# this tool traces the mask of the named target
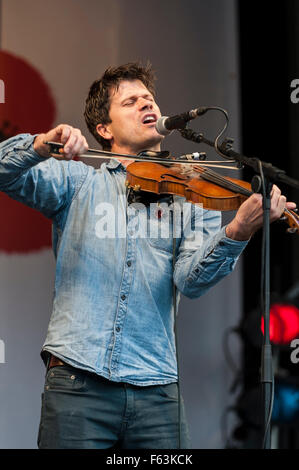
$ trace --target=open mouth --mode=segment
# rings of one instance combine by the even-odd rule
[[[142,124],[146,125],[150,125],[155,124],[157,120],[157,116],[154,114],[146,114],[142,119]]]

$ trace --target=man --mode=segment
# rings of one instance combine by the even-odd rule
[[[192,298],[200,296],[231,271],[248,240],[262,225],[261,195],[253,195],[241,206],[232,222],[221,229],[221,214],[192,206],[191,225],[174,239],[173,232],[163,238],[159,232],[169,220],[157,215],[151,222],[159,236],[137,236],[132,229],[149,218],[150,208],[146,204],[144,211],[132,211],[127,207],[126,168],[130,161],[112,159],[98,170],[71,159],[87,149],[87,143],[80,131],[67,125],[61,125],[47,133],[36,136],[21,135],[4,142],[0,147],[0,190],[38,210],[53,220],[53,248],[57,260],[53,311],[42,353],[47,369],[38,442],[40,448],[174,448],[190,446],[184,412],[183,402],[179,403],[177,367],[174,327],[173,280],[179,292]],[[152,70],[136,64],[127,64],[107,71],[92,85],[87,99],[85,115],[88,128],[107,151],[136,155],[145,149],[159,151],[162,139],[155,129],[155,122],[162,115],[155,101]],[[271,204],[271,221],[279,218],[285,207],[293,208],[294,204],[288,203],[278,188],[273,187]],[[64,143],[64,162],[51,158],[46,140]],[[101,221],[104,216],[103,208],[108,210],[107,225],[117,210],[118,229],[113,226],[107,237]],[[192,233],[190,226],[200,220],[202,231]],[[173,264],[173,247],[176,252]]]

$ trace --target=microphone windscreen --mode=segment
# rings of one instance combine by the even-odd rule
[[[168,130],[165,125],[165,120],[169,117],[165,116],[159,117],[156,123],[156,127],[155,125],[157,132],[161,135],[166,136],[170,134],[171,134],[172,131]]]

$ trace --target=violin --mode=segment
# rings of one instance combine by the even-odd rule
[[[187,202],[202,205],[204,209],[220,211],[226,211],[237,210],[244,201],[253,194],[250,183],[230,177],[225,177],[210,169],[194,164],[192,166],[171,164],[167,163],[163,164],[158,163],[142,162],[133,162],[127,166],[127,177],[126,186],[138,192],[141,191],[153,193],[160,195],[176,195],[185,197]],[[283,215],[289,226],[288,232],[293,233],[299,231],[299,216],[292,210],[285,209]]]
[[[86,155],[80,155],[81,157],[94,158],[109,158],[118,157],[135,160],[127,166],[127,175],[126,186],[137,192],[143,191],[160,195],[176,195],[185,197],[188,202],[195,204],[201,204],[206,210],[226,211],[237,210],[244,201],[253,194],[250,183],[234,178],[223,176],[213,170],[205,167],[208,163],[195,164],[194,161],[174,160],[167,158],[161,158],[164,152],[157,152],[161,157],[155,157],[156,152],[144,152],[151,158],[146,158],[141,155],[136,156],[124,154],[117,154],[107,151],[88,149]],[[299,232],[299,217],[294,210],[285,209],[282,218],[289,224],[288,233]],[[44,142],[49,145],[52,156],[61,158],[63,151],[63,144],[52,142]]]

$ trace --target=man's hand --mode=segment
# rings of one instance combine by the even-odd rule
[[[231,223],[226,226],[226,236],[229,238],[240,241],[249,239],[263,224],[263,218],[262,195],[254,193],[240,207]],[[296,204],[292,202],[286,202],[285,196],[282,196],[279,188],[274,184],[271,193],[271,198],[270,221],[272,222],[280,218],[285,208],[290,209],[296,209]]]
[[[49,151],[49,146],[44,144],[44,141],[51,141],[60,143],[64,144],[64,152],[62,155],[63,158],[70,160],[75,156],[85,152],[88,148],[87,142],[84,136],[82,135],[80,130],[72,127],[71,125],[61,124],[45,134],[41,134],[37,136],[34,142],[34,150],[41,156],[47,158],[50,156]]]

